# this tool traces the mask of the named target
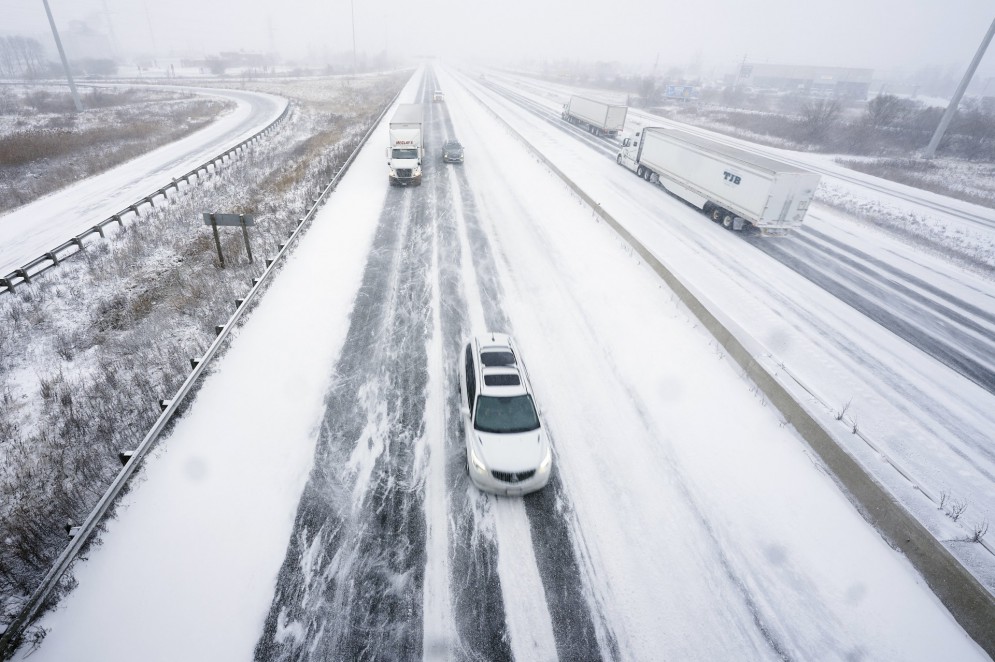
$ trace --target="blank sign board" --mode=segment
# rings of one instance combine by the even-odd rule
[[[244,221],[244,226],[251,226],[255,224],[251,215],[228,214],[220,214],[203,213],[204,225],[233,226],[242,226]]]

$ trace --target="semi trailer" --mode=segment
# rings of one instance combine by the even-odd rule
[[[392,186],[420,185],[422,177],[423,137],[423,110],[420,104],[399,104],[389,124],[389,145],[387,149],[387,158],[389,181]]]
[[[623,130],[628,107],[621,105],[613,105],[573,95],[564,106],[562,112],[562,119],[584,128],[590,132],[600,136],[616,136]]]
[[[728,229],[738,231],[751,224],[767,236],[786,235],[791,229],[801,225],[819,182],[819,175],[771,158],[675,129],[660,127],[647,127],[633,137],[624,138],[616,161],[648,181],[658,183],[671,193],[701,210]]]

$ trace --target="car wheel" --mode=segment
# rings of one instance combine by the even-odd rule
[[[622,165],[622,159],[621,155],[618,155],[616,160],[618,165]]]

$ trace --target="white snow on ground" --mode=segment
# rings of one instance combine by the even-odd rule
[[[622,659],[840,659],[965,660],[985,658],[904,560],[867,525],[807,454],[804,444],[757,395],[652,272],[446,74],[439,73],[458,135],[468,147],[465,168],[496,255],[507,310],[527,362],[555,446],[555,461],[572,508],[573,536],[588,599],[614,632]],[[301,490],[308,475],[325,392],[346,332],[349,314],[387,188],[382,158],[385,130],[375,134],[202,388],[192,406],[148,463],[98,545],[74,571],[80,585],[40,624],[52,630],[38,652],[18,660],[242,660],[250,658],[265,619]],[[488,498],[477,530],[497,538],[512,648],[521,659],[547,658],[550,644],[542,582],[528,566],[535,562],[520,500]],[[587,157],[583,164],[592,188],[614,204],[620,191],[651,205],[661,191],[627,194],[645,183]],[[613,212],[630,221],[653,216],[644,205],[619,203]],[[430,531],[445,530],[436,498],[426,500]],[[733,256],[739,238],[723,232],[715,243]],[[445,601],[435,596],[432,619],[446,624]],[[666,239],[687,253],[688,238],[672,235]],[[471,281],[466,283],[472,310],[480,304]],[[562,137],[549,143],[570,151],[573,139]],[[426,435],[433,427],[432,386]],[[436,384],[442,369],[433,365],[429,383]],[[430,458],[425,488],[436,479]],[[284,623],[286,636],[294,637],[294,623]]]
[[[312,227],[197,393],[195,402],[144,465],[143,474],[123,501],[88,560],[74,567],[79,586],[40,623],[51,630],[42,648],[29,657],[22,651],[17,659],[46,660],[154,661],[250,659],[270,606],[277,573],[283,561],[299,499],[310,470],[326,393],[348,326],[348,312],[359,285],[386,191],[382,154],[387,132],[380,129],[325,207],[316,215]],[[293,636],[293,624],[286,624],[285,636]]]
[[[509,312],[554,437],[556,458],[593,565],[591,595],[605,595],[605,608],[623,651],[635,659],[702,659],[775,657],[752,622],[755,613],[784,652],[800,659],[841,658],[863,654],[872,659],[984,658],[903,559],[883,542],[811,460],[805,446],[753,392],[649,270],[639,264],[605,225],[596,223],[587,210],[448,77],[440,76],[457,134],[467,146],[466,170],[504,260]]]
[[[970,535],[975,525],[995,516],[995,465],[983,442],[995,432],[995,397],[785,267],[706,219],[701,213],[631,174],[608,158],[517,107],[481,92],[513,125],[669,266],[756,356],[782,375],[783,381],[847,449],[969,567],[989,590],[995,590],[995,559],[983,549],[955,541]],[[811,211],[799,235],[811,228],[833,236],[985,310],[995,310],[995,286],[988,280],[821,206]],[[856,419],[860,430],[915,478],[912,484],[888,465],[844,423],[835,420],[835,414],[850,401],[848,417]],[[968,512],[957,525],[920,492],[917,485],[938,497],[943,491],[970,504]]]
[[[241,142],[267,125],[282,113],[287,103],[286,99],[256,92],[185,87],[167,87],[163,89],[214,96],[236,102],[236,109],[203,129],[174,143],[159,148],[116,167],[100,175],[86,179],[0,216],[0,274],[5,275],[162,187],[211,158]]]

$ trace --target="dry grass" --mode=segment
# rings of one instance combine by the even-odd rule
[[[931,192],[995,209],[995,166],[978,164],[974,164],[975,174],[969,178],[960,176],[939,162],[913,158],[864,160],[836,158],[836,162],[848,168]],[[988,185],[984,188],[969,186],[973,182]]]
[[[82,120],[76,114],[65,112],[52,115],[40,115],[30,122],[20,119],[12,123],[0,139],[0,213],[22,205],[74,182],[107,170],[161,146],[189,135],[210,123],[230,105],[213,100],[167,97],[153,101],[125,91],[119,94],[105,93],[99,98],[107,100],[104,106],[86,111]],[[8,115],[39,105],[47,108],[47,104],[37,102],[36,97],[45,92],[28,94],[22,101],[25,107],[14,109]]]

